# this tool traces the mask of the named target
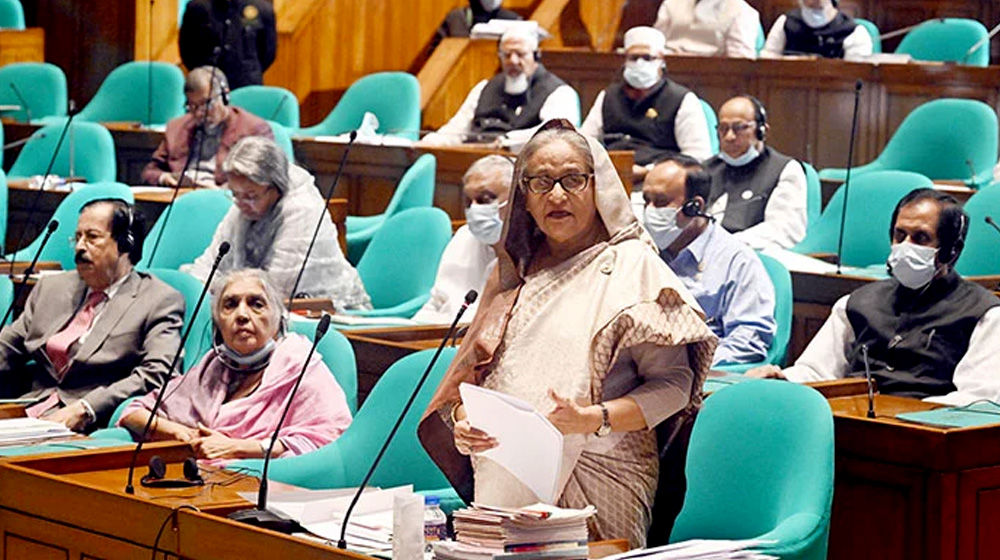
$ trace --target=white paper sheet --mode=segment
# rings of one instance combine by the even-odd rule
[[[630,559],[653,560],[696,560],[723,559],[746,560],[768,560],[776,557],[751,551],[754,547],[758,547],[768,542],[757,540],[691,540],[660,547],[635,550],[620,554],[605,557],[605,560],[626,560]]]

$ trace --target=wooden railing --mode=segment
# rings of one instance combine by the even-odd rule
[[[152,3],[148,0],[135,0],[135,29],[134,56],[135,60],[152,60],[180,64],[180,58],[178,44],[179,26],[177,21],[178,5],[178,0],[156,0]]]

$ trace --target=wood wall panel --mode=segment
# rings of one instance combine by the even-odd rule
[[[179,0],[135,0],[135,27],[134,60],[154,60],[178,64],[180,60],[178,42],[179,28],[177,17]]]
[[[0,30],[0,66],[8,64],[24,62],[44,62],[45,58],[44,47],[44,30],[37,28],[32,28],[23,30]]]

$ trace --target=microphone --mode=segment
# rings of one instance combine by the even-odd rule
[[[350,132],[348,143],[342,156],[338,170],[331,187],[325,199],[323,208],[319,215],[314,231],[296,278],[288,297],[289,301],[289,311],[291,311],[298,286],[302,277],[323,222],[328,213],[327,209],[336,187],[343,172],[346,161],[351,148],[357,136],[357,131],[355,130]]]
[[[41,139],[46,137],[46,134],[43,132],[36,132],[28,137],[5,144],[2,148],[5,151],[25,144],[29,142],[33,139]]]
[[[20,300],[20,297],[26,285],[28,279],[33,272],[39,258],[47,243],[58,227],[59,223],[56,219],[49,222],[47,230],[30,264],[23,272],[22,279],[18,284],[14,293],[14,296],[4,315],[0,325],[5,325],[13,310]]]
[[[478,293],[474,290],[470,290],[466,295],[463,303],[427,367],[421,376],[404,407],[361,483],[350,504],[343,518],[341,532],[337,547],[342,550],[346,549],[346,532],[351,514],[379,463],[413,404],[428,376],[448,341],[454,332],[462,316],[467,309],[478,298]]]
[[[902,35],[904,35],[910,31],[930,21],[937,20],[943,24],[946,18],[940,17],[924,21],[879,35],[879,39],[882,40],[890,39]]]
[[[999,234],[1000,232],[1000,228],[993,219],[992,217],[987,215],[986,217],[985,215],[985,222],[989,225],[993,227]]]
[[[275,118],[280,110],[286,102],[288,98],[283,96],[279,100],[268,120],[273,122]]]
[[[285,420],[297,391],[306,372],[314,352],[330,326],[331,316],[324,313],[319,321],[316,329],[313,343],[289,396],[282,414],[275,428],[265,455],[256,508],[240,510],[232,513],[227,516],[232,520],[289,534],[301,529],[295,520],[282,518],[266,510],[267,505],[268,483],[267,475],[274,447],[281,428]]]
[[[27,120],[26,122],[30,125],[31,119],[31,111],[30,106],[17,87],[14,82],[10,82],[9,85],[18,99],[22,106],[25,112]]]
[[[859,110],[860,94],[863,84],[859,78],[855,83],[854,101],[851,134],[849,144],[848,160],[844,185],[844,195],[839,235],[837,249],[837,275],[841,275],[843,242],[847,211],[850,180],[853,163],[853,159]]]
[[[985,44],[989,43],[992,39],[1000,30],[1000,22],[994,27],[992,28],[986,36],[982,38],[970,47],[961,59],[961,63],[965,64],[971,55]]]
[[[163,400],[167,384],[172,376],[178,361],[193,327],[203,301],[211,285],[212,279],[218,268],[222,259],[230,251],[230,244],[227,240],[219,245],[218,252],[205,284],[200,294],[190,320],[185,329],[176,352],[167,371],[167,379],[161,387],[149,413],[149,417],[144,427],[130,461],[125,490],[127,494],[134,494],[133,480],[136,463],[157,412]]]
[[[874,384],[870,369],[867,344],[862,344],[861,348],[865,369],[865,374],[867,387],[868,409],[866,416],[869,418],[875,418],[876,416],[874,408]]]
[[[972,185],[976,185],[977,181],[977,174],[971,158],[965,159],[965,163],[968,168],[970,172],[970,178],[969,183]]]
[[[632,139],[631,135],[624,133],[607,133],[600,135],[600,141],[604,144],[612,143],[622,141],[629,141]]]

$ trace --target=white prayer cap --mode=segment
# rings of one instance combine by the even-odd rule
[[[654,53],[665,54],[666,48],[666,39],[662,32],[652,27],[644,26],[630,28],[625,34],[624,39],[624,47],[626,50],[635,45],[641,45],[648,46]]]
[[[520,39],[526,42],[528,49],[533,52],[538,50],[539,39],[537,29],[529,26],[511,26],[503,33],[500,39],[500,44],[509,39]]]

